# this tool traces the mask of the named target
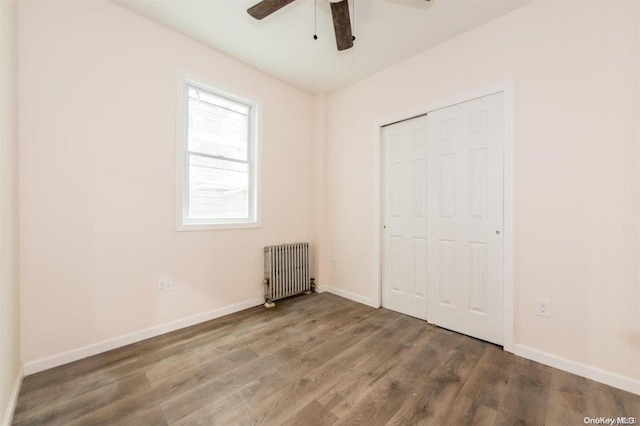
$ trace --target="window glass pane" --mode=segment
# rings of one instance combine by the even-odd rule
[[[195,154],[189,154],[189,219],[249,219],[249,172],[248,164],[199,156]]]
[[[188,110],[188,151],[242,160],[248,160],[248,132],[250,107],[193,87],[189,87]]]

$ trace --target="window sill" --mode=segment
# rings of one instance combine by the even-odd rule
[[[190,231],[207,231],[222,230],[245,229],[250,229],[261,228],[261,222],[251,222],[249,223],[230,223],[208,224],[200,224],[196,223],[188,224],[177,224],[175,230],[175,231],[179,232]]]

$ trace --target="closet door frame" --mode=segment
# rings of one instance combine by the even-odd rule
[[[504,226],[503,230],[504,254],[503,274],[504,278],[504,351],[514,353],[514,286],[513,205],[514,155],[513,122],[514,118],[513,103],[513,81],[509,80],[458,95],[440,102],[430,103],[425,101],[425,106],[411,109],[402,113],[382,117],[375,123],[374,132],[375,147],[374,152],[374,204],[373,208],[374,220],[374,253],[377,253],[373,263],[373,305],[378,307],[382,306],[382,254],[384,206],[384,189],[382,179],[384,166],[383,161],[383,146],[382,127],[424,115],[433,111],[498,93],[504,93]],[[427,322],[430,315],[427,311]]]

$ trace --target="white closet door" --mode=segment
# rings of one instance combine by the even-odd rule
[[[427,232],[428,320],[436,325],[498,344],[503,344],[503,181],[504,110],[503,94],[499,93],[439,110],[428,114],[427,184]]]
[[[427,143],[427,119],[423,116],[388,126],[383,129],[384,181],[384,215],[383,274],[382,299],[384,307],[421,319],[426,319],[427,307],[426,297],[427,285],[427,241],[426,237],[427,221],[426,215]]]

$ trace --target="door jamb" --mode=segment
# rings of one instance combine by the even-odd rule
[[[425,115],[431,112],[465,102],[502,92],[504,96],[504,208],[504,256],[503,275],[504,279],[503,338],[503,347],[506,352],[514,353],[514,223],[513,219],[514,213],[513,205],[514,201],[514,137],[513,80],[508,80],[448,99],[442,102],[438,102],[419,109],[391,117],[387,117],[377,121],[375,126],[374,173],[374,201],[374,252],[378,256],[374,256],[373,305],[381,308],[382,300],[382,286],[383,226],[382,219],[384,215],[383,211],[384,189],[382,185],[383,169],[383,147],[382,128],[388,125]]]

